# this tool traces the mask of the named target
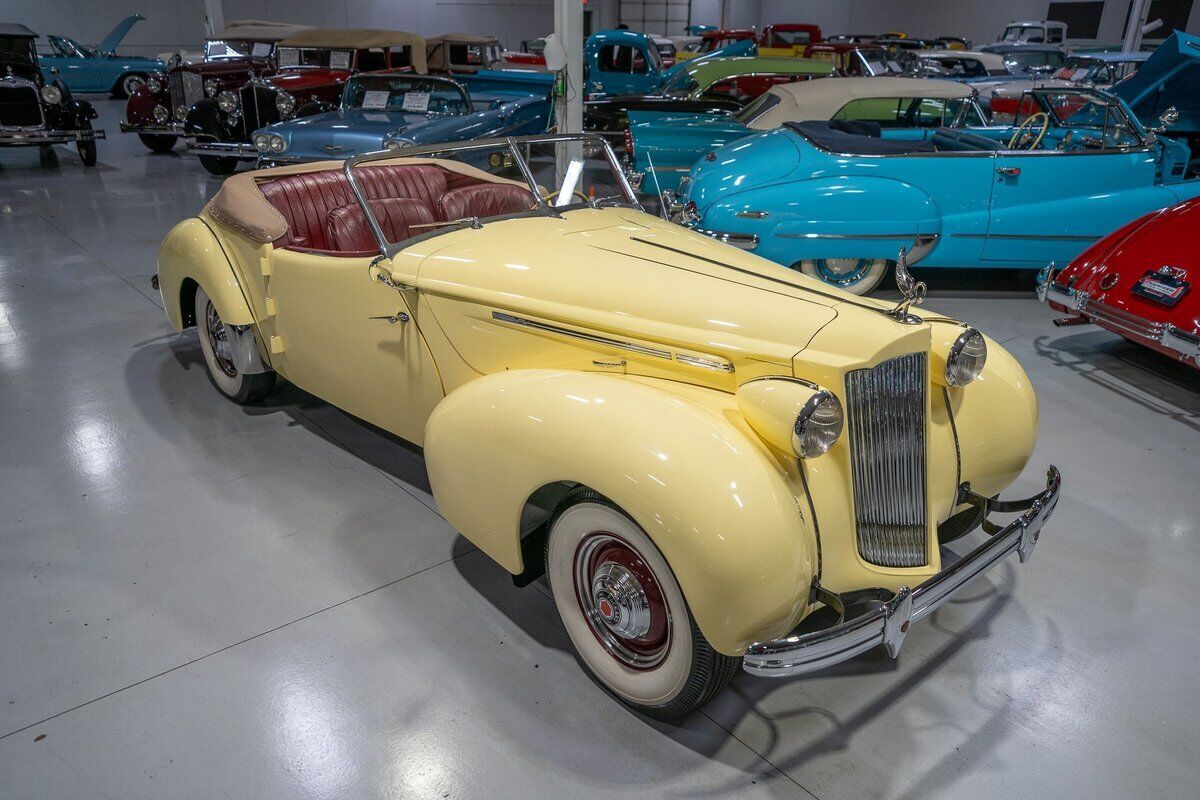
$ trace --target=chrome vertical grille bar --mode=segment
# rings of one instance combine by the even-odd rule
[[[927,354],[914,353],[887,360],[872,369],[856,370],[846,374],[846,395],[858,550],[863,559],[876,565],[895,567],[923,566],[927,563],[926,542],[927,531],[925,463]]]

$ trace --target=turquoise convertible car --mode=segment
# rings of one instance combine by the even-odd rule
[[[122,19],[93,50],[71,38],[59,35],[47,35],[48,44],[39,51],[39,62],[47,84],[59,79],[73,92],[109,92],[118,97],[128,97],[152,75],[165,70],[165,63],[159,59],[115,54],[115,50],[135,24],[146,18],[135,14]]]
[[[1030,91],[1021,108],[1036,109],[1014,127],[881,129],[878,123],[846,120],[791,122],[778,129],[750,136],[713,151],[693,167],[679,196],[664,192],[664,205],[674,220],[860,295],[877,286],[902,247],[908,249],[908,263],[922,266],[1036,268],[1054,260],[1065,264],[1094,241],[1143,214],[1200,195],[1188,145],[1144,128],[1119,98],[1097,89],[1047,89]],[[1163,128],[1175,116],[1164,113]]]

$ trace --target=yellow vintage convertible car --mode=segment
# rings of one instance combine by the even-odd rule
[[[446,520],[524,585],[545,574],[563,623],[584,663],[620,700],[661,719],[687,713],[710,699],[740,668],[768,677],[812,672],[881,645],[895,657],[910,626],[1013,551],[1025,562],[1058,498],[1060,475],[1050,466],[1044,491],[1020,502],[995,499],[1023,470],[1036,441],[1037,405],[1028,377],[1010,354],[963,322],[913,309],[923,290],[900,268],[906,299],[899,306],[849,294],[644,212],[604,140],[585,136],[540,136],[369,154],[348,160],[256,171],[231,177],[199,214],[176,225],[162,245],[157,276],[167,315],[177,331],[195,326],[214,385],[235,402],[253,402],[283,378],[358,417],[422,446],[434,497]],[[982,528],[981,542],[963,558],[944,561],[941,545]]]

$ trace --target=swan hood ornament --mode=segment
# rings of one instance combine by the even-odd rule
[[[896,307],[885,313],[894,319],[909,324],[914,324],[920,322],[920,318],[909,313],[909,308],[914,305],[918,306],[923,303],[927,292],[926,283],[916,280],[908,270],[907,261],[907,249],[902,247],[899,252],[895,269],[895,274],[897,286],[902,296]]]

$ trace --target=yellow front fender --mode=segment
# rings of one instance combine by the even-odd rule
[[[256,321],[230,262],[213,232],[203,220],[193,217],[180,222],[170,230],[160,249],[157,270],[160,291],[169,321],[178,332],[188,326],[193,310],[190,304],[196,285],[203,287],[224,322],[231,325],[253,325]]]
[[[613,500],[645,530],[670,564],[702,632],[720,653],[741,654],[752,641],[784,635],[803,614],[816,568],[816,539],[781,466],[748,428],[731,394],[666,381],[604,374],[550,370],[518,370],[493,374],[470,382],[451,393],[434,411],[425,430],[425,455],[432,490],[442,514],[453,526],[513,574],[523,570],[519,522],[525,502],[538,488],[560,481],[583,484]]]

